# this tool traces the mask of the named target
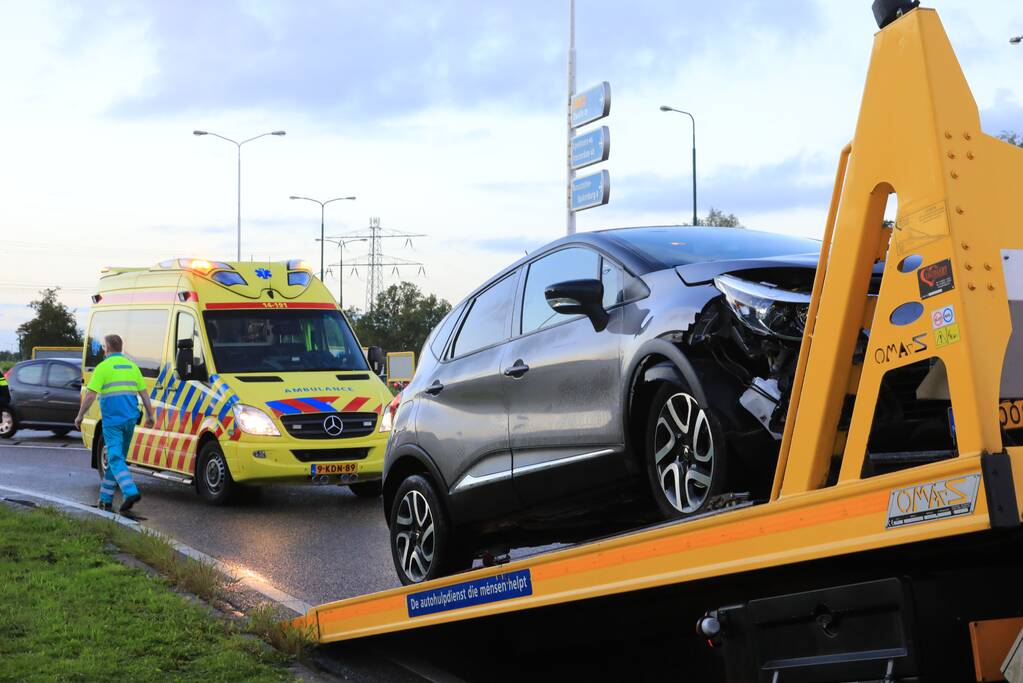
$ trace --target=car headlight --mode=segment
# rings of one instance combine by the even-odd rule
[[[721,275],[714,279],[715,286],[723,293],[729,306],[740,320],[751,330],[757,334],[791,340],[801,340],[806,323],[810,299],[809,293],[791,291],[765,284],[753,282],[729,275]]]
[[[280,432],[272,420],[264,411],[252,406],[241,404],[235,404],[232,408],[236,427],[246,434],[262,436],[280,436]]]
[[[401,392],[392,399],[392,400],[384,409],[381,418],[379,432],[389,432],[392,428],[395,414],[401,402]]]

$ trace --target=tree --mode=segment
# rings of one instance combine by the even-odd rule
[[[704,226],[712,226],[741,228],[743,227],[735,214],[726,214],[722,211],[711,207],[706,217],[698,221],[698,224]]]
[[[430,332],[451,309],[450,303],[433,295],[425,296],[415,284],[408,282],[402,282],[379,293],[372,311],[362,312],[350,307],[346,312],[361,343],[365,346],[380,346],[386,351],[414,351],[418,353]]]
[[[1023,135],[1020,134],[1013,131],[1003,131],[997,137],[1002,140],[1019,147],[1023,147]]]
[[[24,358],[30,357],[32,348],[38,346],[78,346],[83,344],[83,333],[78,327],[72,310],[57,300],[59,287],[41,290],[42,299],[30,302],[29,307],[35,310],[36,314],[34,318],[18,327],[17,332],[21,353]]]

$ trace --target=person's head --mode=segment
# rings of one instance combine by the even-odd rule
[[[112,334],[104,336],[104,347],[106,355],[109,355],[115,353],[121,353],[123,348],[123,339],[118,335]]]

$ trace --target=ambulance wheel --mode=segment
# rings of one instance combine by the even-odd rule
[[[8,408],[3,408],[0,412],[0,438],[4,438],[8,439],[13,437],[17,431],[17,421],[12,411]]]
[[[55,436],[60,437],[65,437],[70,433],[71,429],[69,428],[59,428],[57,429],[52,429],[51,431]]]
[[[96,461],[96,466],[100,479],[104,478],[106,470],[108,466],[108,451],[101,430],[97,430],[95,438],[95,447],[97,456]]]
[[[238,489],[231,476],[226,459],[217,441],[209,441],[200,449],[195,474],[198,493],[209,503],[216,506],[229,504],[234,499]]]
[[[413,475],[405,479],[396,492],[388,518],[392,558],[399,579],[404,586],[437,578],[468,567],[467,555],[457,543],[451,526],[433,484],[425,476]]]
[[[665,381],[659,388],[652,399],[645,432],[645,461],[651,492],[658,510],[665,519],[678,519],[705,512],[714,498],[726,490],[727,466],[726,442],[718,420],[711,408],[700,404],[687,386]]]
[[[382,480],[371,481],[349,484],[349,488],[356,496],[366,498],[372,498],[379,497],[382,492]]]

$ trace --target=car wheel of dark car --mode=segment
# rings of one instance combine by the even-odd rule
[[[705,511],[712,499],[726,490],[727,472],[727,447],[719,422],[710,408],[700,404],[687,386],[666,382],[657,389],[652,401],[646,429],[646,466],[652,494],[660,513],[667,519],[683,518]]]
[[[356,496],[366,498],[372,498],[379,497],[382,492],[382,481],[372,481],[349,484],[349,488]]]
[[[198,457],[195,475],[197,489],[200,495],[209,503],[217,506],[229,504],[235,497],[238,488],[231,475],[224,455],[218,443],[214,441],[209,441],[200,450]]]
[[[467,567],[466,555],[457,545],[448,519],[433,484],[426,478],[420,475],[411,475],[403,481],[394,497],[389,516],[390,542],[394,566],[403,585],[413,584],[443,576]]]
[[[17,431],[17,422],[13,412],[9,408],[0,409],[0,438],[12,438]]]

